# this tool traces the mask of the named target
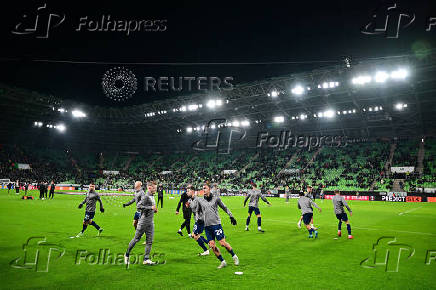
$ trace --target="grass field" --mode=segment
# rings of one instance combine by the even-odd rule
[[[103,197],[106,213],[96,213],[95,221],[104,228],[103,236],[97,237],[95,228],[89,226],[83,238],[69,238],[81,231],[84,209],[79,210],[77,206],[84,197],[76,196],[56,195],[54,200],[22,200],[12,192],[8,195],[6,190],[0,190],[0,242],[1,288],[7,289],[34,288],[44,289],[59,288],[103,289],[122,288],[127,289],[180,288],[225,289],[229,288],[274,289],[280,288],[307,289],[423,289],[436,288],[436,259],[430,259],[430,264],[426,265],[427,251],[433,250],[428,257],[436,257],[436,203],[393,203],[354,201],[349,203],[354,213],[351,219],[355,240],[347,240],[346,235],[336,240],[337,223],[330,200],[318,201],[323,212],[314,214],[315,223],[319,228],[319,239],[310,241],[306,230],[298,229],[296,225],[299,215],[295,199],[286,204],[283,199],[269,198],[273,207],[268,207],[261,201],[262,226],[267,231],[263,234],[256,231],[256,220],[253,216],[249,232],[244,231],[247,208],[242,207],[243,197],[222,197],[223,201],[232,211],[239,224],[235,227],[230,225],[229,219],[224,212],[220,212],[227,240],[233,247],[242,264],[237,267],[233,265],[229,253],[221,251],[230,266],[220,270],[216,269],[219,262],[214,256],[198,257],[197,253],[201,250],[194,241],[176,234],[183,217],[174,215],[178,198],[172,199],[165,195],[164,206],[155,217],[155,238],[152,252],[157,254],[156,259],[167,263],[154,266],[132,265],[127,270],[124,265],[105,263],[92,264],[92,255],[77,262],[78,256],[93,253],[96,258],[100,249],[107,249],[112,253],[123,254],[134,233],[132,222],[134,207],[123,208],[119,206],[129,197]],[[41,249],[37,267],[30,265],[25,269],[17,267],[24,261],[23,245],[30,237],[42,237],[55,248],[50,258],[47,272],[39,272],[48,258]],[[389,248],[388,272],[383,264],[370,268],[374,263],[373,245],[381,237],[391,237],[404,246],[382,244],[377,247],[377,255],[383,256]],[[35,261],[35,246],[28,246],[26,262]],[[138,242],[131,255],[144,253],[144,246]],[[18,257],[23,257],[15,265],[13,261]],[[235,275],[234,271],[242,271],[244,275]],[[398,259],[398,248],[410,249],[401,251]],[[64,254],[58,259],[59,251],[65,250]],[[370,258],[368,262],[360,265],[365,258]],[[39,245],[39,249],[51,247]],[[408,257],[412,250],[414,255]]]

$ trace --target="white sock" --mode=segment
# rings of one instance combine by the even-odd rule
[[[259,225],[258,230],[261,230],[261,227]]]

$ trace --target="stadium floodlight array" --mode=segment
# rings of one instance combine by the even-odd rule
[[[200,105],[194,104],[190,105],[188,105],[188,110],[190,111],[194,111],[198,110],[199,106]]]
[[[408,105],[406,104],[400,103],[398,103],[394,105],[395,109],[400,111],[404,109],[405,107],[406,109]]]
[[[331,109],[321,112],[316,113],[318,114],[314,114],[314,117],[317,118],[333,118],[335,116],[335,112],[332,110]]]
[[[337,111],[337,115],[342,115],[340,114],[344,115],[351,114],[355,114],[357,112],[356,109],[353,109],[349,110]]]
[[[395,80],[402,80],[406,79],[409,75],[409,71],[407,69],[401,68],[400,69],[394,70],[389,73],[390,72],[384,71],[377,71],[373,77],[372,78],[369,74],[357,76],[353,78],[352,79],[352,83],[355,85],[364,85],[373,81],[375,81],[375,83],[384,83],[390,79]]]
[[[213,100],[209,100],[206,104],[206,105],[208,108],[213,109],[213,108],[221,106],[223,102],[221,101],[223,100],[217,99],[211,99]],[[227,102],[228,104],[228,101]]]
[[[61,132],[64,132],[66,130],[66,126],[63,124],[59,124],[55,126],[54,127],[54,128]]]
[[[330,81],[328,82],[323,82],[322,84],[318,84],[318,88],[321,89],[321,88],[324,89],[331,89],[335,88],[339,86],[339,82],[335,81]]]
[[[54,125],[52,124],[46,124],[46,128],[52,129],[56,129],[61,132],[64,132],[66,130],[66,126],[65,125],[61,123],[61,124]],[[39,127],[42,127],[42,122],[34,122],[35,125]]]
[[[57,111],[61,113],[63,113],[67,112],[67,110],[63,108],[58,108]]]
[[[167,114],[167,111],[165,110],[160,110],[162,111],[158,111],[157,114],[160,115]]]
[[[272,90],[269,94],[268,92],[267,96],[272,97],[274,98],[279,96],[281,93],[280,91],[273,89],[275,90]]]
[[[72,112],[72,116],[76,118],[82,118],[86,117],[86,114],[83,112],[79,110],[73,110]]]
[[[364,108],[362,109],[364,113],[365,112],[367,111],[370,112],[374,112],[383,111],[383,107],[381,106],[376,106],[372,107]]]
[[[38,121],[35,121],[34,124],[35,127],[42,127],[43,125],[43,123]]]
[[[303,120],[307,119],[308,116],[305,114],[301,114],[298,116],[293,116],[292,115],[291,120]]]
[[[146,113],[145,116],[146,117],[151,117],[155,116],[156,113],[154,112],[148,112],[150,113]]]
[[[306,89],[304,88],[300,85],[296,85],[293,89],[292,87],[291,93],[292,91],[292,94],[296,95],[300,95],[304,94],[304,93]],[[309,86],[307,89],[310,90]]]
[[[273,119],[274,122],[277,123],[283,123],[284,121],[284,116],[275,116]]]

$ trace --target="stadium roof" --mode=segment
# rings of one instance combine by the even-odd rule
[[[225,119],[228,127],[243,127],[247,132],[247,142],[254,143],[259,131],[267,130],[271,131],[290,130],[296,134],[325,135],[345,135],[357,138],[392,137],[434,135],[435,121],[436,55],[432,53],[422,60],[414,56],[410,56],[376,59],[353,63],[349,67],[344,63],[297,74],[292,74],[236,85],[233,90],[199,94],[190,94],[154,102],[120,108],[92,106],[7,86],[1,85],[2,125],[1,133],[3,144],[14,141],[30,142],[29,137],[38,142],[99,150],[127,150],[142,151],[189,150],[193,142],[198,139],[211,119]],[[64,133],[46,129],[49,124],[55,126],[62,123],[66,129]],[[85,118],[72,118],[71,113],[74,109],[86,113]],[[38,128],[35,122],[42,122],[44,128]],[[222,104],[214,106],[213,100],[219,100]],[[367,84],[365,77],[371,78]]]

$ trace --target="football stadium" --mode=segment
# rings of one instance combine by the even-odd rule
[[[3,14],[0,83],[0,268],[0,289],[216,289],[436,289],[436,16],[434,3],[374,1],[284,4],[233,3],[208,9],[205,4],[145,3],[29,3],[17,1]]]

